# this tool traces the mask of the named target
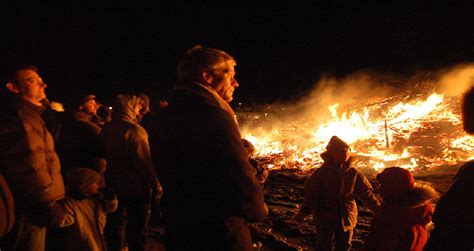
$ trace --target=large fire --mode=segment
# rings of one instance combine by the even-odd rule
[[[242,127],[242,135],[254,144],[258,152],[258,158],[266,160],[269,168],[296,168],[302,170],[308,170],[318,166],[322,161],[320,156],[331,136],[336,135],[351,145],[352,154],[358,158],[357,167],[378,171],[386,167],[395,165],[414,170],[431,170],[436,167],[455,165],[474,158],[474,137],[464,134],[459,110],[460,96],[448,96],[437,92],[431,91],[426,93],[412,93],[405,95],[395,95],[379,100],[373,104],[368,104],[361,107],[352,109],[355,105],[346,105],[341,112],[341,106],[338,102],[328,105],[325,112],[330,115],[316,123],[306,120],[292,119],[266,130],[248,125]]]

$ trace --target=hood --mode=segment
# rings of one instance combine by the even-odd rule
[[[323,160],[324,161],[323,166],[330,166],[334,165],[333,161],[330,156],[328,152],[326,151],[320,155]],[[355,156],[350,156],[349,158],[344,165],[345,167],[349,167],[358,160],[357,159]]]
[[[426,184],[416,183],[414,188],[407,192],[400,193],[393,195],[383,197],[383,204],[387,206],[406,207],[416,207],[424,204],[430,201],[434,202],[438,200],[440,195],[436,192],[434,188]]]
[[[136,115],[133,110],[134,110],[139,101],[139,97],[134,95],[124,94],[119,94],[118,96],[117,94],[116,102],[114,106],[114,110],[112,114],[112,118],[116,120],[122,120],[127,121],[131,123],[137,123],[137,119]]]

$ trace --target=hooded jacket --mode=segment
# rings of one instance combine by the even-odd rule
[[[315,170],[305,182],[304,186],[305,190],[305,198],[301,210],[305,213],[312,213],[317,225],[326,225],[342,224],[344,231],[352,230],[356,226],[358,213],[355,197],[360,199],[373,211],[377,211],[380,205],[377,199],[373,193],[371,184],[363,174],[351,166],[353,159],[352,157],[344,164],[340,167],[332,163],[328,153],[326,152],[320,155],[324,161],[323,165],[319,168]]]
[[[426,185],[416,185],[412,190],[389,197],[384,197],[381,210],[377,212],[372,221],[371,228],[364,250],[378,250],[391,251],[400,250],[421,251],[428,240],[428,233],[425,226],[431,221],[433,210],[431,203],[432,200],[437,199],[438,195],[434,189]]]
[[[108,185],[116,192],[119,199],[124,198],[148,198],[150,189],[157,188],[159,183],[152,165],[148,140],[148,135],[144,128],[138,124],[133,109],[139,101],[138,97],[130,95],[118,95],[117,99],[117,103],[114,107],[113,117],[111,122],[105,125],[101,132],[100,136],[104,146],[105,156],[108,166],[105,175],[107,187]]]
[[[38,205],[48,205],[57,200],[64,198],[65,193],[63,180],[60,170],[61,168],[59,160],[54,148],[54,142],[41,117],[41,113],[45,108],[39,107],[24,99],[18,97],[14,97],[8,109],[2,110],[0,118],[0,169],[9,185],[14,198],[16,211],[23,213],[33,213]]]

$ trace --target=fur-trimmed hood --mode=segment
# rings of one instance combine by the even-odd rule
[[[421,183],[416,183],[414,188],[408,192],[400,193],[395,195],[387,196],[383,197],[383,206],[408,207],[417,207],[422,205],[428,202],[434,202],[438,200],[440,195],[435,189],[427,184]]]
[[[320,155],[323,160],[324,161],[323,166],[331,166],[335,165],[328,151],[325,151]],[[349,158],[344,165],[345,167],[349,167],[358,160],[357,159],[355,156],[350,156]]]

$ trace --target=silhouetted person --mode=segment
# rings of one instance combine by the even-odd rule
[[[99,138],[101,128],[96,124],[92,122],[92,118],[96,116],[98,107],[95,95],[86,95],[79,98],[70,116],[69,121],[64,124],[62,130],[58,147],[58,152],[60,156],[64,174],[69,170],[75,168],[86,167],[98,172],[103,177],[106,167],[106,163],[104,159],[102,145]]]
[[[433,217],[434,229],[430,234],[430,238],[424,250],[474,250],[474,236],[473,232],[474,226],[474,162],[470,161],[463,165],[459,170],[455,177],[451,186],[448,190],[440,199],[435,209]],[[472,87],[463,95],[462,110],[464,130],[470,134],[474,134],[474,87]]]
[[[224,51],[197,46],[187,52],[180,62],[177,71],[179,79],[172,98],[159,120],[158,126],[152,128],[153,159],[157,161],[156,165],[160,180],[163,184],[164,192],[162,203],[163,216],[166,222],[166,237],[165,242],[167,250],[252,250],[252,242],[247,222],[261,222],[268,212],[263,199],[263,190],[255,176],[255,171],[248,159],[248,155],[244,149],[234,113],[228,103],[232,100],[234,91],[238,84],[234,77],[236,61]]]
[[[137,116],[141,108],[140,98],[134,95],[120,94],[117,98],[111,122],[105,125],[101,133],[101,139],[104,145],[106,158],[108,166],[106,175],[106,184],[116,192],[119,200],[119,206],[116,212],[108,215],[108,222],[106,228],[107,241],[111,250],[122,250],[127,244],[130,251],[145,250],[148,244],[146,232],[150,215],[151,195],[161,193],[161,187],[155,173],[151,159],[147,132],[138,124]]]
[[[336,136],[333,136],[326,147],[326,151],[320,155],[324,161],[321,167],[315,170],[307,179],[304,184],[305,192],[304,202],[299,211],[291,220],[297,223],[303,221],[307,215],[312,214],[316,225],[317,238],[316,249],[321,251],[332,250],[333,235],[335,238],[335,250],[349,250],[351,247],[351,242],[353,231],[356,225],[358,212],[355,197],[361,199],[372,211],[376,211],[380,208],[380,204],[372,191],[372,187],[367,178],[359,171],[355,168],[351,166],[353,159],[350,155],[350,148],[348,144]]]

